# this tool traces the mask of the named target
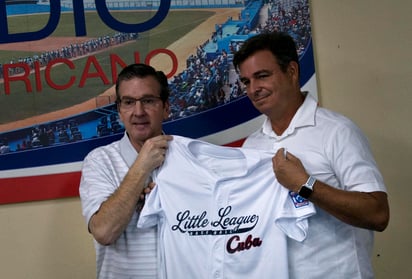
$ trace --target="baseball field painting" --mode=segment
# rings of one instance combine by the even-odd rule
[[[78,190],[82,160],[92,149],[121,138],[125,130],[117,114],[114,86],[117,75],[124,66],[133,63],[147,63],[164,72],[169,79],[171,112],[163,127],[166,133],[200,139],[220,145],[240,146],[244,139],[261,125],[263,117],[249,102],[232,64],[233,55],[246,39],[259,33],[277,30],[288,32],[296,41],[301,65],[301,88],[316,96],[316,81],[311,34],[309,0],[99,0],[5,0],[0,3],[0,204],[13,203],[78,196]]]

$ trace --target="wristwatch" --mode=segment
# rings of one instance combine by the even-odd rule
[[[309,177],[305,184],[302,185],[298,193],[298,195],[306,199],[312,194],[313,190],[314,182],[315,184],[316,180],[314,177],[310,176]]]

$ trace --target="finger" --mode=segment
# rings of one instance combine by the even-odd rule
[[[285,148],[281,148],[276,152],[275,156],[277,160],[284,159],[285,157]]]
[[[169,135],[160,135],[155,137],[154,136],[153,140],[164,143],[166,143],[166,144],[173,139],[173,136]]]
[[[156,184],[152,182],[144,189],[144,193],[147,194],[149,194],[153,189],[155,185]]]
[[[287,160],[291,161],[295,161],[295,159],[297,159],[292,153],[288,152],[287,153]]]
[[[154,188],[156,184],[153,182],[151,182],[149,183],[147,188],[152,189]]]

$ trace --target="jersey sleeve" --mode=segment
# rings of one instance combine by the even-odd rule
[[[289,237],[300,242],[306,239],[308,228],[308,218],[316,213],[316,210],[313,204],[308,200],[301,197],[297,194],[291,191],[284,189],[282,195],[285,195],[285,198],[283,199],[284,203],[278,203],[279,207],[277,211],[279,214],[275,220],[275,224]]]
[[[161,206],[159,190],[158,191],[159,186],[157,185],[156,185],[149,194],[147,194],[145,203],[139,216],[138,222],[137,223],[137,227],[140,228],[148,228],[154,226],[158,224],[160,215],[162,211]]]

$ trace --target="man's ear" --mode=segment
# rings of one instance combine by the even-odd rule
[[[163,118],[164,120],[168,119],[170,112],[170,102],[168,101],[167,100],[164,104],[163,114]]]
[[[299,66],[297,62],[293,61],[291,61],[288,66],[287,71],[287,72],[290,77],[293,77],[299,79]]]

